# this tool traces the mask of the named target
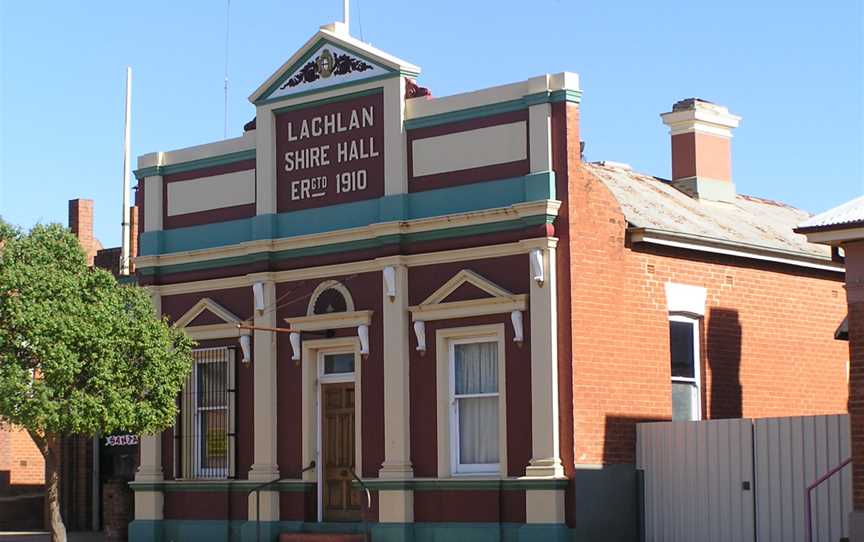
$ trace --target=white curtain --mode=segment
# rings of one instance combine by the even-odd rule
[[[494,464],[499,462],[498,403],[498,375],[497,342],[456,344],[454,361],[455,381],[455,397],[457,402],[459,430],[459,464]]]

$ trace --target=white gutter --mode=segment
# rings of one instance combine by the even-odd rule
[[[832,261],[826,258],[811,257],[798,253],[773,250],[762,247],[747,245],[672,232],[642,228],[629,228],[628,232],[633,243],[647,243],[685,249],[778,263],[841,273],[845,273],[845,266],[841,263]]]

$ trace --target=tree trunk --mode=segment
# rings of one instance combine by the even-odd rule
[[[60,436],[48,435],[43,436],[30,431],[31,436],[42,453],[45,463],[45,500],[46,518],[52,542],[67,542],[65,526],[63,522],[60,510],[60,477],[61,455]]]

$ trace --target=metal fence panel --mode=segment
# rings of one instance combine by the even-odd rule
[[[850,432],[848,415],[779,418],[647,423],[637,425],[637,468],[644,472],[644,525],[646,542],[671,542],[699,540],[709,542],[805,542],[805,494],[807,486],[850,455]],[[852,505],[852,468],[848,466],[816,489],[812,495],[813,525],[813,542],[835,542],[848,534],[848,515]]]
[[[802,542],[806,541],[805,522],[805,494],[806,486],[850,456],[849,415],[830,415],[759,419],[754,420],[756,471],[756,483],[757,541],[762,542]],[[814,490],[811,497],[812,515],[812,541],[817,542],[835,542],[848,534],[847,518],[852,506],[851,483],[851,467],[847,467]]]
[[[650,542],[688,542],[693,540],[746,542],[754,541],[753,491],[742,489],[742,482],[752,483],[752,432],[750,420],[716,420],[704,422],[667,422],[640,424],[637,428],[637,468],[644,470],[645,504],[645,541]]]

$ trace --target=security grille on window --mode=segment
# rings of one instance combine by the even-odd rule
[[[699,329],[699,320],[690,317],[673,315],[669,317],[672,388],[672,420],[699,420],[701,416]]]
[[[235,418],[235,352],[233,348],[219,347],[193,350],[195,363],[182,393],[178,423],[175,427],[175,447],[179,453],[174,456],[179,458],[179,477],[190,479],[226,479],[234,476]]]
[[[470,341],[452,341],[450,348],[451,370],[451,429],[452,463],[455,473],[497,472],[499,468],[499,432],[498,343]]]

